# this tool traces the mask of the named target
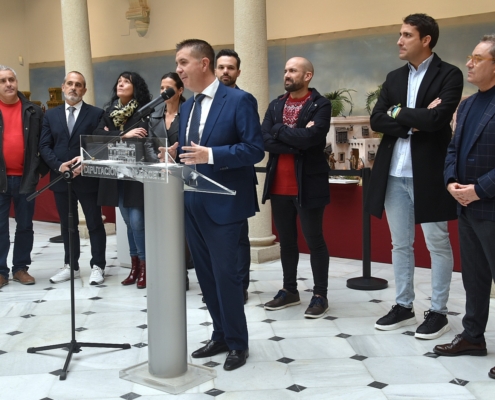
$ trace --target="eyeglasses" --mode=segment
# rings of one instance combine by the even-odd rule
[[[467,62],[471,61],[475,66],[480,62],[484,60],[488,60],[495,61],[495,59],[493,58],[489,58],[483,57],[476,55],[471,55],[467,56]]]

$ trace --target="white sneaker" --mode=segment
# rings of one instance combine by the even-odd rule
[[[68,264],[64,264],[64,265],[58,273],[50,278],[50,282],[53,283],[59,283],[64,282],[70,280],[71,275],[70,274],[70,265]],[[78,270],[74,270],[74,278],[80,278],[80,271]]]
[[[103,283],[104,281],[104,276],[105,272],[99,267],[95,265],[92,267],[92,271],[89,280],[89,284],[92,285],[98,285]]]

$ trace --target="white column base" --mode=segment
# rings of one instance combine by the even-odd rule
[[[198,365],[188,364],[188,368],[186,373],[180,376],[173,378],[160,378],[152,375],[149,371],[147,361],[142,363],[122,370],[118,373],[120,378],[126,380],[153,388],[162,391],[173,394],[179,394],[191,388],[198,386],[203,383],[216,378],[217,375],[214,369]]]
[[[259,264],[266,262],[280,259],[280,246],[278,242],[272,245],[268,246],[255,246],[251,245],[251,262]]]

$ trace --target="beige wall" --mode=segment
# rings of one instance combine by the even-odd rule
[[[200,37],[215,45],[230,44],[234,42],[233,31],[233,0],[147,0],[151,10],[151,24],[146,36],[140,38],[124,16],[129,4],[127,0],[88,0],[93,57],[97,58],[110,56],[170,50],[181,40],[190,37]],[[298,0],[267,0],[268,39],[277,39],[333,32],[342,32],[398,24],[405,15],[415,12],[426,12],[439,19],[495,12],[495,0],[478,0],[467,3],[463,0],[415,0],[414,6],[391,0],[372,2],[368,0],[349,0],[341,2],[326,0],[313,0],[309,2]],[[0,0],[0,47],[1,63],[11,64],[18,71],[20,83],[27,88],[29,64],[64,61],[61,23],[60,0]],[[19,66],[17,59],[20,54],[25,58],[24,67]]]
[[[381,0],[377,1],[363,0],[346,0],[342,1],[330,0],[313,0],[309,1],[293,0],[267,0],[268,30],[268,39],[276,39],[309,35],[328,32],[335,32],[400,24],[404,16],[419,12],[426,13],[437,19],[458,17],[466,15],[481,14],[495,11],[495,0],[476,0],[472,1],[460,0],[416,0],[412,2],[404,2],[393,0]]]
[[[25,18],[24,5],[23,1],[7,1],[1,0],[0,5],[0,64],[8,66],[15,70],[18,78],[20,90],[29,90],[29,47],[24,22]],[[24,57],[24,64],[22,67],[19,63],[19,56]]]

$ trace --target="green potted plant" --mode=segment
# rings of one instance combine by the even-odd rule
[[[354,104],[352,100],[351,92],[356,92],[355,90],[342,88],[335,91],[329,93],[325,93],[324,96],[331,102],[332,108],[332,117],[342,116],[345,117],[344,112],[347,106],[349,106],[349,111],[347,115],[349,116],[351,115]]]
[[[366,109],[370,116],[371,114],[374,106],[379,97],[382,87],[382,85],[379,85],[376,89],[366,94]]]

